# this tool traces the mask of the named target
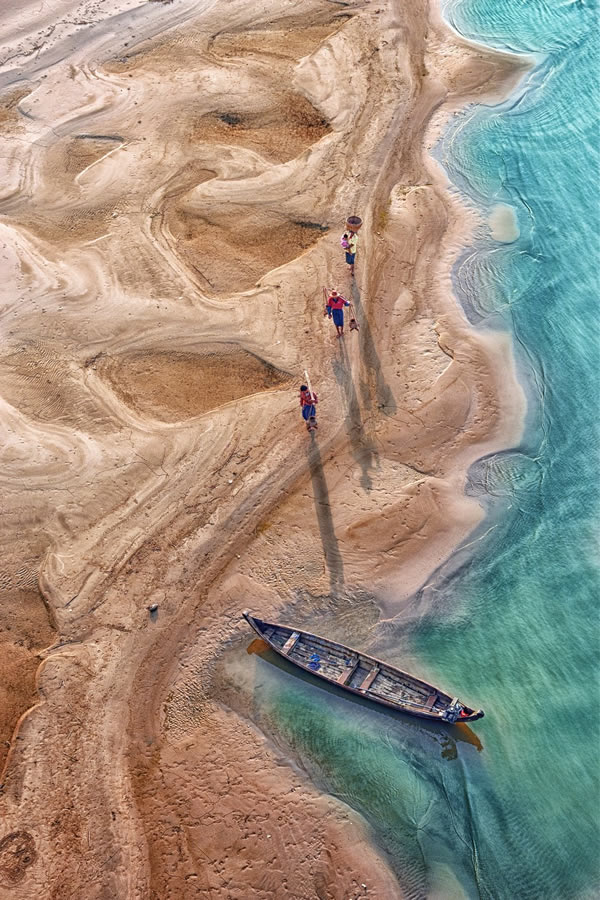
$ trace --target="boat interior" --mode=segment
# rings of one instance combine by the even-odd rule
[[[442,715],[453,699],[406,674],[318,637],[282,626],[275,626],[264,623],[264,637],[293,662],[297,663],[337,684],[354,689],[367,696],[379,698],[390,703],[422,710],[433,716]]]

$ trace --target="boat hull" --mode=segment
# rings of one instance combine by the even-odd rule
[[[306,631],[277,623],[265,622],[244,611],[243,616],[256,633],[280,656],[299,668],[320,679],[358,697],[365,698],[382,706],[422,719],[450,724],[471,722],[483,717],[483,711],[471,709],[443,692],[438,688],[373,657]],[[406,695],[413,697],[428,697],[427,701],[411,699],[395,700],[393,694],[394,683],[401,685]],[[317,650],[312,657],[307,656],[310,649]],[[381,688],[377,683],[377,678],[386,683]],[[299,655],[298,650],[301,645],[304,652]],[[385,685],[390,686],[385,696]],[[340,660],[348,667],[345,671]],[[320,661],[311,663],[313,657]],[[321,662],[326,665],[322,671]]]

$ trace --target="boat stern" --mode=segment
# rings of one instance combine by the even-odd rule
[[[442,714],[443,720],[452,724],[459,722],[476,721],[484,716],[483,710],[474,710],[464,705],[455,697]]]

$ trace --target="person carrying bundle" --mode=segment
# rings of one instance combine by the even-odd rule
[[[350,272],[351,276],[354,276],[354,269],[355,257],[357,249],[358,239],[358,235],[354,232],[349,230],[349,231],[344,232],[340,242],[342,247],[345,251],[345,259],[350,268]]]
[[[307,385],[303,384],[300,388],[300,405],[303,418],[306,422],[307,429],[309,433],[317,429],[316,414],[316,404],[318,400],[317,396]]]
[[[333,318],[334,325],[336,326],[337,336],[339,337],[343,336],[344,320],[343,308],[351,306],[348,300],[347,300],[336,291],[332,290],[328,296],[326,308],[326,313],[330,319]]]

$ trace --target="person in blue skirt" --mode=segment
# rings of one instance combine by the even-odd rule
[[[343,308],[351,305],[347,300],[336,291],[332,290],[328,298],[327,303],[326,312],[331,320],[332,317],[336,327],[337,335],[339,337],[343,336],[344,318]]]
[[[355,232],[348,231],[343,234],[341,241],[342,248],[345,250],[345,254],[346,262],[349,266],[351,276],[354,276],[354,266],[358,240],[358,236]]]
[[[306,423],[309,433],[317,429],[316,416],[316,404],[318,401],[317,395],[313,393],[309,390],[308,386],[303,384],[300,388],[300,403],[302,415]]]

